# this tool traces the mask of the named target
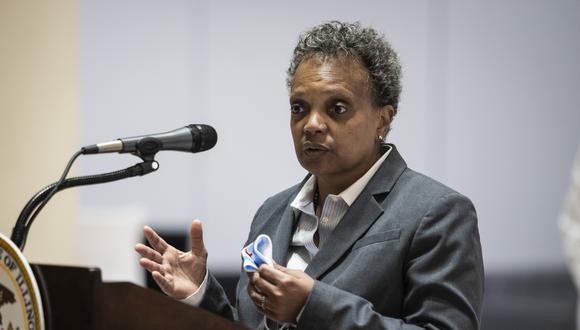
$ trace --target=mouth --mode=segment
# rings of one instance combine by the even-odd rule
[[[329,151],[328,147],[322,144],[320,144],[309,142],[305,142],[302,146],[302,152],[307,156],[312,157],[316,157],[321,155]]]

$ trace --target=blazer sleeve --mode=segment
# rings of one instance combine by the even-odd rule
[[[207,288],[203,299],[199,307],[205,309],[221,316],[234,322],[238,320],[237,311],[235,307],[231,305],[227,296],[223,288],[214,276],[210,272],[208,279]]]
[[[389,330],[406,329],[470,330],[479,328],[483,296],[484,274],[480,241],[475,210],[469,199],[457,193],[451,193],[435,200],[420,221],[410,243],[404,270],[404,297],[402,303],[402,314],[397,317],[383,315],[375,311],[372,303],[347,291],[316,281],[298,324],[298,329],[385,329]]]
[[[217,279],[209,272],[207,287],[204,297],[201,302],[199,307],[219,315],[234,322],[238,322],[239,320],[237,301],[235,307],[231,304],[223,288]],[[250,239],[255,231],[255,227],[257,222],[256,220],[259,216],[265,204],[262,204],[255,214],[250,231],[249,237],[244,246],[249,244]],[[241,271],[240,276],[244,276],[243,271]],[[239,288],[237,288],[237,292],[239,292]],[[241,284],[238,281],[238,286]]]

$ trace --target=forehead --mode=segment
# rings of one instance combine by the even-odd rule
[[[344,56],[323,58],[319,56],[314,56],[302,61],[299,65],[294,76],[291,86],[291,95],[298,95],[314,91],[321,93],[332,93],[341,91],[349,94],[353,97],[370,97],[370,79],[368,70],[356,59]]]

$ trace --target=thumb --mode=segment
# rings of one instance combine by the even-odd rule
[[[205,252],[205,248],[203,240],[203,234],[202,225],[201,221],[196,219],[197,220],[193,220],[190,229],[190,235],[192,254],[199,256],[203,255]]]

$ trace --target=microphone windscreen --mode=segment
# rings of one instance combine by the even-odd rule
[[[212,127],[208,125],[202,124],[193,124],[188,126],[191,131],[193,141],[192,146],[191,152],[195,153],[204,151],[208,150],[212,148],[216,145],[217,141],[217,134],[216,130]]]

